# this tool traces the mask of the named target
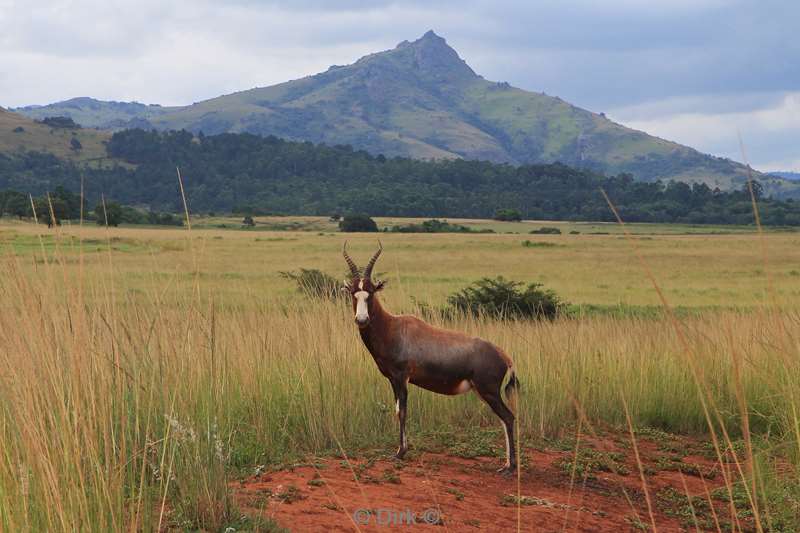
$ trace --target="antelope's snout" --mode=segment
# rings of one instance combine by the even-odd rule
[[[354,296],[356,300],[355,321],[360,328],[366,327],[369,323],[369,318],[367,300],[369,297],[369,293],[363,290],[355,293]]]

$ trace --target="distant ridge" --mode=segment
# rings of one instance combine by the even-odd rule
[[[557,97],[515,88],[504,82],[491,82],[480,76],[438,35],[430,30],[413,42],[403,41],[393,49],[368,55],[347,66],[332,66],[325,72],[280,84],[233,93],[183,107],[169,107],[78,98],[44,106],[31,106],[14,110],[33,118],[57,115],[69,116],[84,126],[115,130],[134,127],[163,130],[182,129],[211,135],[226,132],[245,132],[332,145],[345,144],[377,154],[428,159],[456,158],[479,159],[516,164],[558,162],[608,174],[631,173],[638,181],[673,180],[704,183],[722,189],[740,188],[747,179],[746,167],[738,162],[703,154],[694,149],[622,126],[600,114],[581,109]],[[768,193],[784,197],[795,185],[784,180],[757,174]]]
[[[47,117],[56,116],[66,116],[85,127],[101,129],[123,129],[133,126],[137,123],[146,127],[146,120],[163,113],[165,108],[159,105],[147,105],[135,102],[102,101],[87,97],[78,97],[48,105],[34,105],[11,109],[15,112],[36,120],[41,120]]]
[[[800,172],[782,171],[777,171],[768,173],[772,176],[780,177],[781,178],[796,181],[800,181]]]

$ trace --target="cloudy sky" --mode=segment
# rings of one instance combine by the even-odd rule
[[[800,3],[795,0],[424,0],[393,1],[387,0],[135,0],[0,0],[0,107],[47,103],[79,96],[170,105],[187,104],[226,93],[280,82],[325,70],[329,65],[350,63],[366,53],[394,47],[399,41],[416,39],[430,28],[445,38],[476,71],[489,79],[559,96],[581,107],[604,113],[623,124],[718,155],[742,160],[738,136],[743,138],[748,158],[760,170],[800,170]]]

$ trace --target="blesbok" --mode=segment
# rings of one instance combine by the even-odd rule
[[[362,273],[347,253],[345,241],[343,253],[352,277],[344,288],[350,293],[356,322],[361,338],[374,359],[381,373],[390,381],[395,397],[400,430],[400,444],[396,457],[402,459],[408,449],[405,431],[408,383],[440,394],[457,395],[473,389],[489,406],[502,422],[505,433],[506,449],[506,462],[500,472],[516,471],[517,459],[514,437],[515,414],[504,402],[501,395],[502,384],[507,374],[509,378],[504,390],[508,400],[514,405],[519,384],[510,358],[499,348],[485,340],[432,326],[413,316],[400,316],[391,314],[382,307],[376,294],[384,288],[385,281],[372,281],[373,268],[382,251],[381,244]]]

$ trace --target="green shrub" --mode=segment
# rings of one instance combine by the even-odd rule
[[[513,221],[517,222],[522,220],[522,215],[519,210],[513,209],[498,209],[493,216],[494,220],[503,221]]]
[[[346,215],[339,221],[339,229],[343,232],[377,232],[378,229],[377,225],[373,219],[366,215],[360,214],[349,214],[351,215]]]
[[[337,281],[334,277],[317,269],[307,269],[302,268],[297,272],[292,271],[284,272],[280,272],[281,276],[295,282],[299,291],[308,296],[318,298],[334,300],[340,298],[343,294],[341,290],[341,283]]]
[[[420,224],[411,224],[391,227],[391,232],[410,233],[481,233],[494,232],[491,230],[475,230],[466,226],[458,224],[451,224],[445,220],[432,219],[424,221]]]
[[[565,304],[552,290],[543,289],[541,283],[531,283],[526,286],[523,282],[511,281],[500,276],[494,279],[484,278],[461,290],[448,297],[448,303],[457,311],[475,315],[487,315],[495,318],[516,319],[552,319],[558,316]]]
[[[147,223],[155,225],[178,226],[183,226],[184,222],[182,218],[171,213],[161,213],[153,211],[149,211],[147,214]]]
[[[548,242],[534,241],[526,240],[521,243],[523,247],[534,248],[549,248],[563,246],[552,242]]]
[[[533,234],[553,234],[553,235],[562,233],[560,229],[555,227],[541,227],[538,229],[532,230],[528,233]]]
[[[121,204],[119,213],[113,212],[115,202],[109,202],[106,207],[109,213],[109,224],[113,225],[112,221],[121,224],[143,224],[173,226],[183,226],[183,219],[171,213],[162,213],[154,211],[149,211]],[[94,214],[94,218],[99,225],[104,225],[105,221],[105,214],[100,204]]]

